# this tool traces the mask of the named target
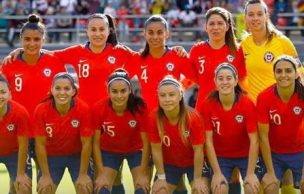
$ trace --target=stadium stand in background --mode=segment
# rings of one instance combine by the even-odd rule
[[[171,35],[168,42],[172,45],[181,45],[188,49],[197,41],[205,40],[207,35],[203,32],[204,20],[203,14],[212,6],[219,6],[224,7],[233,13],[235,20],[238,37],[240,37],[245,28],[242,13],[245,0],[0,0],[0,57],[6,55],[13,48],[19,46],[19,29],[26,20],[28,13],[37,13],[42,16],[47,27],[48,32],[45,47],[51,49],[57,49],[80,43],[84,43],[86,40],[85,28],[87,15],[94,13],[103,13],[110,14],[116,18],[119,41],[137,50],[141,49],[145,42],[142,36],[143,22],[152,14],[162,14],[169,20]],[[288,36],[289,36],[296,46],[302,62],[304,59],[304,26],[304,0],[265,0],[271,9],[271,18],[274,24]]]

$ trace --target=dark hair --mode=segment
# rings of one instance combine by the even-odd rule
[[[231,71],[233,75],[233,76],[236,80],[238,78],[238,74],[237,70],[232,64],[224,62],[224,63],[219,64],[215,70],[215,80],[220,70],[226,69]],[[238,82],[234,89],[236,98],[238,99],[241,94],[245,93],[239,84]],[[208,98],[211,99],[215,99],[219,100],[219,92],[218,90],[214,90],[209,94]]]
[[[267,43],[271,41],[275,34],[276,35],[282,35],[282,33],[278,30],[277,29],[272,23],[270,19],[270,17],[266,22],[266,27],[267,39]],[[246,16],[248,10],[248,6],[254,4],[261,4],[263,8],[266,15],[269,15],[269,11],[267,6],[265,2],[262,0],[248,0],[245,5],[244,11]]]
[[[220,7],[213,7],[207,11],[205,15],[206,19],[206,23],[207,23],[210,17],[215,14],[221,16],[228,26],[229,28],[225,35],[225,42],[228,46],[230,54],[234,56],[236,55],[236,52],[238,48],[236,39],[234,25],[234,21],[231,13],[225,9]]]
[[[4,82],[7,86],[10,91],[10,86],[8,81],[5,75],[1,73],[0,74],[0,82]]]
[[[110,43],[114,46],[116,46],[118,43],[117,37],[115,24],[114,19],[112,16],[107,14],[96,13],[89,16],[88,21],[89,22],[93,19],[101,19],[105,21],[109,28],[109,35],[106,42],[109,43]]]
[[[41,19],[38,15],[34,14],[30,14],[32,15],[29,15],[28,20],[23,26],[21,29],[20,33],[20,37],[22,37],[22,35],[24,32],[24,31],[29,29],[32,30],[37,30],[42,34],[43,34],[44,37],[46,33],[45,25],[42,22],[41,24]]]
[[[153,15],[147,19],[144,24],[144,28],[146,31],[146,27],[147,28],[149,24],[157,22],[161,22],[164,26],[167,31],[169,29],[168,22],[160,15]],[[147,42],[146,41],[145,47],[142,53],[141,52],[141,57],[146,58],[144,57],[148,56],[149,52],[149,46]]]
[[[127,110],[128,110],[133,114],[138,113],[142,113],[140,112],[144,110],[142,109],[146,109],[146,105],[142,98],[134,95],[134,94],[132,91],[130,79],[126,70],[122,68],[118,68],[110,75],[107,82],[108,86],[108,90],[111,86],[111,83],[116,80],[120,80],[125,81],[130,88],[131,91],[128,97],[127,106]],[[111,100],[110,103],[112,104]]]
[[[298,63],[296,59],[295,60],[292,56],[286,55],[280,55],[275,62],[273,66],[273,71],[274,73],[278,63],[282,61],[285,61],[290,63],[295,72],[297,72],[297,67],[302,64],[300,64]],[[299,75],[295,80],[295,92],[297,93],[301,100],[304,100],[304,87],[302,83],[301,82]]]

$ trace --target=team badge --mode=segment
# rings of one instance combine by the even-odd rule
[[[173,71],[174,67],[174,64],[170,63],[169,62],[166,66],[168,71]]]
[[[271,52],[266,52],[264,56],[264,60],[268,63],[271,63],[274,59],[274,54]]]
[[[235,118],[235,119],[237,122],[238,123],[242,123],[243,122],[244,116],[242,115],[237,115]]]
[[[302,110],[301,107],[297,106],[296,105],[293,109],[293,111],[295,115],[299,115],[300,114]]]
[[[7,126],[7,130],[11,132],[15,129],[15,125],[13,124],[8,124]]]
[[[232,55],[227,55],[227,59],[231,64],[233,62],[234,58]]]
[[[116,62],[116,58],[112,56],[110,56],[108,57],[108,61],[110,64],[114,64]]]
[[[200,65],[199,74],[203,74],[204,70],[205,57],[198,57],[198,61]]]
[[[128,123],[131,128],[137,127],[136,126],[137,122],[134,120],[130,120],[129,123]]]
[[[190,133],[190,131],[189,130],[185,130],[184,135],[185,137],[189,137]]]
[[[52,72],[51,69],[47,68],[46,69],[45,68],[43,72],[46,77],[50,77]]]
[[[78,127],[80,122],[78,121],[80,120],[73,119],[71,122],[71,124],[73,128],[77,128]]]

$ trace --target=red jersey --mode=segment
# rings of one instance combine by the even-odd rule
[[[276,85],[272,85],[261,93],[258,97],[257,102],[258,117],[258,121],[264,124],[269,124],[269,140],[271,151],[282,154],[293,153],[299,152],[304,150],[304,118],[303,120],[304,112],[304,101],[300,99],[297,93],[294,93],[288,103],[284,103],[279,96],[277,92]]]
[[[250,143],[249,140],[248,133],[252,133],[257,132],[257,123],[254,104],[246,95],[241,95],[235,102],[232,107],[230,111],[225,111],[222,106],[218,99],[206,99],[201,105],[198,109],[202,114],[205,121],[205,126],[206,130],[213,131],[213,140],[215,151],[217,156],[224,157],[234,158],[243,157],[248,157],[249,153],[249,147]]]
[[[78,45],[74,46],[61,50],[55,52],[55,56],[62,60],[63,63],[67,63],[72,64],[77,72],[79,80],[79,98],[83,99],[91,107],[98,101],[106,97],[107,95],[107,80],[110,74],[116,69],[125,65],[126,61],[130,59],[133,53],[127,50],[120,48],[113,48],[112,44],[107,44],[105,48],[102,52],[98,54],[94,53],[90,50],[88,45]]]
[[[8,101],[8,107],[6,115],[3,118],[0,122],[0,156],[11,155],[9,154],[17,153],[18,151],[18,136],[28,136],[29,134],[29,115],[25,108],[21,105],[16,102],[12,101]]]
[[[3,73],[7,78],[10,85],[11,94],[13,99],[23,105],[28,111],[30,115],[32,115],[36,106],[44,99],[46,98],[50,90],[52,84],[53,78],[57,73],[65,71],[63,64],[56,57],[43,53],[38,61],[36,65],[31,65],[24,62],[20,57],[15,61],[11,64],[3,66],[1,69]]]
[[[189,167],[194,165],[194,155],[193,146],[195,145],[204,144],[205,140],[203,125],[203,121],[197,112],[191,112],[191,117],[187,121],[185,134],[184,135],[187,141],[186,144],[182,141],[179,130],[178,124],[174,125],[170,124],[166,117],[163,118],[164,130],[164,134],[162,140],[162,148],[164,160],[165,164],[173,165],[179,167]],[[149,141],[152,143],[161,143],[161,138],[157,126],[157,111],[152,111],[150,114],[148,131]]]
[[[145,122],[145,112],[133,114],[129,111],[124,112],[123,116],[118,116],[112,108],[110,104],[110,98],[105,98],[97,103],[94,107],[93,111],[94,129],[101,130],[100,144],[100,148],[105,151],[108,151],[116,153],[129,153],[137,151],[142,149],[142,141],[140,133],[144,131],[143,126]]]
[[[88,137],[93,135],[93,131],[91,125],[90,126],[91,119],[88,105],[80,99],[75,98],[72,103],[73,103],[71,108],[67,115],[63,116],[60,115],[55,108],[52,100],[49,100],[38,105],[35,110],[34,114],[35,128],[35,136],[44,136],[47,138],[46,145],[47,154],[53,156],[70,155],[80,153],[82,148],[81,137]]]
[[[214,49],[210,46],[208,42],[206,42],[201,44],[195,45],[191,48],[190,53],[190,60],[195,64],[196,74],[196,81],[199,87],[198,97],[196,107],[202,106],[200,104],[204,101],[211,91],[215,89],[214,77],[215,75],[215,70],[218,65],[224,62],[227,62],[235,66],[238,72],[238,77],[242,79],[246,76],[246,69],[244,59],[243,52],[241,48],[237,50],[235,57],[229,53],[229,49],[227,45],[226,45],[219,49]]]
[[[126,68],[129,72],[131,77],[137,75],[138,78],[141,85],[143,99],[144,99],[147,105],[148,110],[152,110],[158,106],[158,102],[157,89],[159,82],[167,75],[173,75],[175,78],[180,79],[181,74],[185,75],[188,79],[189,77],[193,77],[193,68],[189,59],[185,57],[181,57],[177,56],[176,51],[168,50],[162,57],[158,58],[154,58],[149,54],[147,57],[143,58],[140,55],[134,56],[132,61],[127,64]]]

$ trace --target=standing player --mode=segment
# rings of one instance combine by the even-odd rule
[[[91,138],[93,134],[93,131],[90,125],[91,122],[89,108],[85,103],[76,97],[77,91],[74,80],[68,73],[58,73],[54,77],[50,93],[50,97],[36,107],[34,115],[35,129],[35,137],[36,143],[35,147],[40,170],[38,175],[39,179],[37,186],[37,191],[42,194],[47,193],[55,193],[66,168],[68,169],[75,186],[77,192],[88,194],[92,193],[93,189],[92,181],[87,174],[92,145],[91,144]]]
[[[216,90],[197,108],[203,115],[206,127],[206,146],[208,159],[214,174],[211,181],[212,192],[220,194],[228,193],[228,188],[227,181],[230,181],[234,167],[239,169],[244,180],[244,190],[246,194],[251,193],[257,194],[259,190],[259,181],[255,174],[255,168],[257,160],[259,146],[258,142],[257,127],[254,104],[243,92],[238,84],[238,75],[235,67],[228,63],[222,63],[216,68],[214,82],[215,80]]]
[[[300,188],[302,194],[304,193],[302,173],[304,158],[304,134],[303,130],[304,116],[304,88],[297,77],[297,61],[294,60],[292,56],[282,55],[274,62],[273,70],[276,83],[265,90],[258,96],[257,104],[259,127],[259,131],[261,139],[261,150],[267,171],[263,179],[266,194],[275,194],[279,193],[279,181],[281,181],[286,170],[291,169],[295,188]]]
[[[156,168],[156,174],[157,178],[153,185],[152,193],[157,193],[166,190],[169,194],[174,191],[183,175],[186,174],[191,185],[192,193],[208,194],[209,192],[207,186],[202,177],[202,169],[204,158],[203,154],[204,134],[202,119],[196,111],[185,105],[183,95],[182,87],[179,81],[171,76],[167,76],[158,84],[158,91],[159,107],[150,113],[148,133],[151,144],[153,160]]]
[[[263,0],[248,0],[245,5],[245,22],[249,32],[244,38],[241,43],[244,52],[246,68],[248,73],[247,79],[248,81],[248,96],[255,101],[259,93],[276,82],[273,75],[273,64],[277,57],[283,54],[289,55],[297,59],[298,55],[294,46],[290,40],[279,31],[275,27],[271,22],[267,6]],[[287,173],[286,181],[283,181],[282,194],[294,194],[295,192],[292,187],[291,172]],[[283,185],[287,183],[287,187]]]
[[[134,57],[132,61],[131,60],[125,68],[130,72],[131,76],[130,77],[137,75],[141,86],[143,98],[146,102],[149,111],[158,106],[157,99],[157,86],[164,76],[169,74],[174,76],[179,79],[183,73],[187,77],[192,78],[193,73],[193,69],[189,59],[185,57],[181,56],[175,51],[164,44],[166,44],[166,40],[169,36],[169,29],[167,21],[163,17],[159,15],[154,15],[146,20],[144,27],[144,36],[146,40],[146,44],[144,49],[141,54]]]
[[[208,34],[209,40],[204,42],[201,42],[193,46],[190,51],[190,58],[195,65],[196,73],[196,81],[199,86],[199,90],[197,104],[198,107],[215,87],[213,79],[214,79],[214,71],[219,64],[226,62],[233,64],[237,69],[239,73],[239,79],[242,81],[246,75],[246,71],[245,67],[243,54],[242,49],[238,47],[235,36],[234,31],[234,26],[233,21],[232,14],[223,8],[219,7],[213,7],[207,11],[206,16],[206,25],[205,30]]]
[[[130,80],[127,73],[122,69],[118,69],[108,77],[108,97],[98,102],[94,108],[94,128],[96,129],[94,139],[93,148],[96,167],[97,171],[96,184],[96,189],[97,193],[110,193],[116,176],[124,159],[126,159],[129,165],[133,179],[135,193],[148,193],[150,189],[150,178],[148,165],[149,155],[149,146],[144,128],[146,112],[145,104],[141,98],[137,97],[132,93]]]
[[[4,76],[0,74],[0,97],[1,101],[0,106],[0,145],[1,149],[0,154],[0,163],[3,163],[6,167],[8,171],[10,179],[14,182],[16,193],[29,194],[32,192],[31,173],[31,163],[27,166],[27,160],[29,120],[29,115],[25,108],[18,103],[11,100],[11,95],[8,82]],[[11,187],[11,193],[14,193]]]

